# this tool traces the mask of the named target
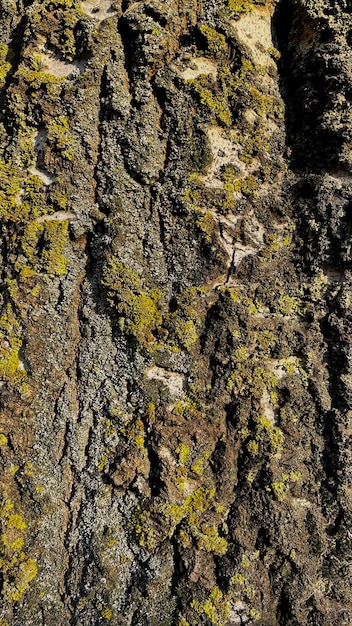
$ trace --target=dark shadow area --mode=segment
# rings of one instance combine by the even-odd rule
[[[334,54],[336,54],[333,32],[324,20],[312,20],[303,7],[290,0],[281,0],[277,7],[272,20],[272,29],[273,41],[281,55],[278,65],[280,90],[285,106],[287,145],[290,150],[291,168],[301,172],[307,170],[318,173],[337,164],[343,141],[342,132],[337,128],[332,128],[324,119],[329,110],[333,109],[336,92],[338,88],[338,69],[334,67]]]
[[[25,32],[28,24],[28,19],[27,15],[24,15],[19,22],[17,26],[13,29],[10,41],[8,45],[8,52],[5,61],[11,64],[11,68],[7,74],[4,83],[0,89],[0,120],[10,136],[16,123],[16,119],[14,113],[10,113],[7,106],[7,95],[8,89],[13,79],[14,75],[17,71],[22,59],[23,49],[23,44],[25,36]],[[3,17],[2,12],[0,9],[0,24]]]

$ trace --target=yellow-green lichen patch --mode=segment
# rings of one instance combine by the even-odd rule
[[[53,144],[55,148],[62,156],[68,160],[72,160],[75,153],[75,140],[73,135],[70,130],[68,120],[65,116],[60,116],[53,120],[48,126],[48,142]]]
[[[145,441],[146,435],[144,425],[140,417],[135,418],[127,427],[122,427],[119,432],[131,443],[135,445],[141,452],[145,451]]]
[[[21,243],[22,250],[26,260],[19,259],[15,264],[15,268],[23,280],[38,274],[43,274],[50,278],[58,276],[65,276],[68,272],[67,268],[68,260],[65,253],[65,249],[69,240],[69,234],[68,230],[69,224],[68,220],[57,221],[55,220],[48,220],[41,222],[34,220],[25,227]]]
[[[206,108],[221,124],[232,128],[221,134],[221,128],[212,127],[207,131],[214,160],[209,172],[205,177],[196,173],[189,178],[190,185],[185,192],[185,200],[187,205],[202,216],[208,212],[227,212],[233,209],[235,195],[241,194],[248,198],[255,198],[261,183],[272,178],[273,172],[271,153],[272,135],[276,126],[275,120],[282,115],[281,100],[277,97],[266,93],[265,82],[262,75],[252,62],[244,57],[237,71],[232,72],[226,64],[220,66],[218,70],[218,80],[204,75],[187,81],[191,88]],[[246,105],[246,113],[238,108],[238,103],[244,98],[251,101]],[[231,127],[234,111],[237,118],[236,128]],[[209,232],[209,215],[206,232],[210,243]]]
[[[189,460],[190,454],[190,447],[186,444],[181,442],[179,446],[176,449],[176,454],[178,455],[179,463],[183,465],[187,464]]]
[[[11,163],[7,163],[2,159],[0,159],[0,217],[7,219],[13,219],[14,214],[16,216],[19,210],[20,199],[19,196],[22,188],[21,183],[22,185],[21,175],[19,169]]]
[[[204,239],[207,244],[211,244],[213,240],[216,230],[217,225],[215,217],[213,213],[209,211],[204,211],[200,210],[199,215],[196,220],[196,225],[204,236]]]
[[[209,52],[213,54],[215,57],[219,55],[223,55],[228,53],[228,47],[225,36],[219,32],[215,29],[207,25],[203,25],[199,27],[202,34],[203,34],[206,40]]]
[[[255,5],[253,1],[249,0],[227,0],[227,5],[232,12],[239,15],[243,15],[247,14],[253,10]]]
[[[23,62],[19,67],[15,75],[17,78],[22,79],[33,89],[39,89],[44,86],[53,85],[59,85],[63,82],[64,78],[56,76],[48,72],[35,68],[31,66],[29,67]]]
[[[181,615],[180,615],[177,617],[176,626],[190,626],[189,622]],[[0,625],[1,626],[1,623]]]
[[[249,351],[243,345],[234,351],[232,358],[234,365],[234,370],[228,379],[227,385],[227,389],[237,396],[250,393],[254,397],[260,399],[265,389],[270,391],[274,390],[278,382],[274,373],[270,370],[268,366],[260,365],[260,358],[255,354],[250,355]]]
[[[1,42],[0,47],[0,84],[4,82],[9,71],[10,71],[11,67],[11,63],[10,61],[12,56],[11,51],[7,45]]]
[[[194,400],[189,398],[185,398],[185,400],[181,400],[177,402],[173,409],[173,414],[178,415],[183,416],[186,420],[190,420],[200,422],[205,418],[205,413],[201,405]]]
[[[38,5],[34,5],[28,13],[29,21],[29,28],[37,31],[40,24],[40,29],[49,33],[49,42],[62,53],[67,60],[72,61],[76,55],[76,43],[75,30],[78,23],[84,14],[80,3],[76,0],[45,0]]]
[[[202,320],[204,312],[204,307],[203,298],[207,288],[190,287],[180,294],[174,299],[174,311],[164,315],[163,326],[167,333],[167,345],[184,348],[189,351],[197,344],[199,336],[199,331],[202,325]]]
[[[0,433],[0,447],[6,446],[8,443],[8,439],[6,435],[2,433]]]
[[[182,500],[175,502],[165,502],[160,499],[150,500],[146,499],[136,508],[132,526],[139,545],[151,552],[166,539],[172,537],[177,530],[177,540],[185,549],[189,548],[196,543],[198,549],[216,555],[222,555],[226,553],[228,546],[227,541],[219,533],[220,516],[224,513],[224,508],[217,503],[215,489],[209,489],[203,486],[196,489]]]
[[[45,202],[44,187],[43,181],[35,175],[26,176],[24,172],[16,165],[10,161],[6,163],[0,158],[0,217],[7,221],[10,225],[22,226],[30,221],[50,212]],[[16,238],[14,233],[13,239]],[[12,245],[15,242],[11,241]]]
[[[21,219],[24,224],[31,220],[51,212],[45,201],[45,186],[42,180],[34,174],[32,174],[24,179],[21,194],[21,201],[19,207]]]
[[[278,502],[283,502],[289,493],[290,489],[290,484],[300,481],[302,477],[299,471],[290,470],[292,471],[282,473],[278,479],[274,480],[271,486],[273,492]]]
[[[257,180],[253,175],[249,175],[242,178],[238,176],[238,172],[236,168],[230,165],[225,167],[221,175],[221,179],[223,183],[223,187],[227,195],[225,202],[226,208],[230,208],[233,203],[233,197],[235,193],[240,193],[248,197],[256,197],[259,186]]]
[[[281,479],[282,468],[279,463],[286,457],[288,444],[285,425],[292,419],[296,418],[282,391],[286,384],[295,384],[294,378],[301,378],[296,358],[289,357],[277,359],[276,355],[282,350],[281,354],[285,354],[287,348],[284,343],[287,331],[286,314],[276,308],[272,315],[260,315],[260,299],[263,293],[257,290],[255,295],[238,287],[231,287],[222,292],[229,299],[236,320],[236,313],[241,316],[246,315],[246,328],[235,328],[232,334],[233,348],[227,364],[231,369],[227,382],[227,389],[236,405],[236,413],[239,419],[239,426],[238,430],[239,444],[246,456],[249,468],[248,481],[253,482],[264,459],[268,473],[267,489],[281,502],[289,488],[290,481]],[[275,247],[280,244],[279,251],[286,246],[274,239]],[[278,334],[273,331],[278,328],[277,319],[282,325]],[[300,386],[304,380],[298,380]]]
[[[176,449],[176,454],[177,460],[175,472],[175,483],[180,491],[184,492],[188,481],[191,474],[195,474],[200,478],[208,467],[209,453],[206,449],[200,454],[191,449],[191,446],[183,442],[181,442]]]
[[[21,328],[14,314],[10,304],[8,304],[6,310],[0,317],[0,379],[11,383],[17,386],[22,384],[26,376],[26,372],[20,360],[20,351],[22,344]]]
[[[230,580],[230,585],[229,596],[232,601],[236,602],[240,601],[254,621],[258,621],[261,617],[260,613],[254,605],[259,601],[256,585],[251,582],[251,573],[256,571],[258,563],[259,551],[255,551],[250,553],[246,553],[242,555],[242,560],[239,565],[239,569],[234,574]]]
[[[221,591],[219,587],[215,586],[210,593],[207,599],[203,601],[195,599],[191,602],[191,608],[199,615],[205,615],[209,619],[210,623],[216,626],[224,626],[228,619],[230,613],[231,605],[227,598],[226,594]]]
[[[45,223],[45,227],[43,233],[43,239],[44,247],[41,258],[43,268],[49,276],[62,276],[67,274],[67,259],[64,253],[66,245],[69,239],[68,229],[69,223],[67,220],[59,221],[50,220]]]
[[[202,105],[221,123],[228,127],[232,126],[232,116],[226,96],[222,91],[218,90],[208,76],[202,75],[195,79],[189,79],[187,82],[198,98],[201,105]]]
[[[18,530],[25,530],[27,527],[26,523],[21,515],[17,514],[18,513],[13,513],[8,516],[7,523],[7,528],[14,528]]]
[[[253,434],[255,439],[250,439],[247,445],[248,450],[253,456],[257,455],[261,446],[268,445],[272,458],[280,458],[282,452],[285,439],[283,431],[278,427],[273,425],[271,421],[267,419],[264,415],[259,415],[256,420],[255,428]]]
[[[198,545],[199,549],[204,550],[213,554],[220,555],[226,554],[228,548],[228,544],[227,540],[219,535],[218,529],[214,526],[210,526],[204,523],[201,527],[200,532],[198,536]]]
[[[111,621],[112,617],[113,617],[113,613],[111,609],[108,607],[102,608],[101,615],[105,620],[110,621]]]
[[[158,306],[161,295],[157,289],[152,289],[144,288],[143,281],[133,269],[124,265],[113,256],[107,265],[103,278],[103,284],[106,290],[107,300],[110,305],[114,307],[120,319],[120,327],[128,333],[134,336],[139,344],[145,347],[151,346],[155,341],[154,331],[162,325],[162,316]]]
[[[20,601],[29,588],[31,583],[36,576],[38,571],[36,563],[34,559],[28,557],[24,550],[25,540],[25,533],[27,525],[21,514],[15,512],[14,504],[8,500],[3,500],[0,509],[0,522],[1,526],[0,547],[0,570],[3,580],[3,601],[5,606]]]

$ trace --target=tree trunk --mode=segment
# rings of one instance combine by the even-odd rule
[[[351,567],[351,355],[349,342],[351,319],[351,249],[352,125],[350,112],[352,19],[349,0],[116,0],[0,0],[0,213],[1,219],[0,374],[1,384],[0,455],[0,552],[1,626],[233,626],[350,626],[352,622]]]

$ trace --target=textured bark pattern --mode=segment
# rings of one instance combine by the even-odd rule
[[[351,189],[352,185],[351,120],[352,22],[350,0],[149,0],[140,2],[100,0],[0,0],[0,206],[1,228],[0,366],[1,390],[0,447],[0,550],[1,626],[99,626],[228,626],[244,624],[263,626],[350,626],[352,622],[351,572],[351,432],[349,407],[352,384],[350,347],[351,297]]]

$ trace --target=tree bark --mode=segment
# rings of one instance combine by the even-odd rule
[[[99,626],[228,626],[244,624],[263,626],[351,626],[351,543],[351,252],[352,122],[349,108],[352,64],[351,42],[352,22],[349,0],[147,0],[142,2],[99,0],[0,0],[0,207],[1,229],[0,363],[1,396],[0,431],[0,626]]]

